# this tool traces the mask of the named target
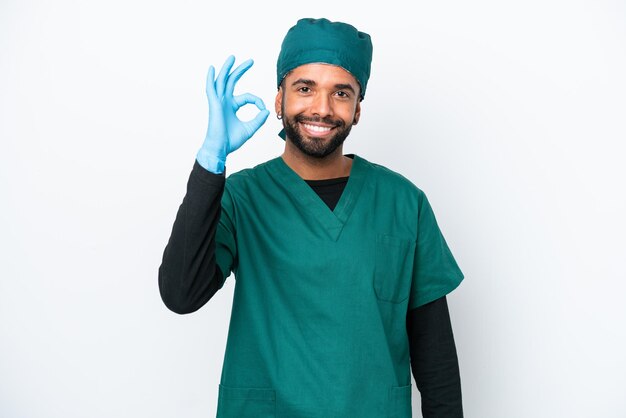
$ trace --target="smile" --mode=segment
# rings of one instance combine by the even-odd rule
[[[307,131],[312,134],[323,135],[329,132],[333,129],[332,127],[328,127],[302,123],[303,128]]]
[[[314,125],[307,124],[303,124],[303,125],[307,130],[311,130],[317,132],[321,132],[321,133],[330,131],[333,128],[329,127],[325,127]]]

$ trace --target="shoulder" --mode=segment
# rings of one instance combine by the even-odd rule
[[[360,157],[367,166],[376,184],[377,188],[385,188],[391,190],[395,194],[405,195],[414,197],[421,202],[425,196],[424,191],[406,176],[386,166],[367,160],[362,157]]]
[[[251,179],[255,178],[258,173],[263,170],[265,166],[269,164],[272,160],[269,160],[258,164],[252,167],[242,169],[238,171],[232,173],[227,176],[229,180],[237,182],[242,181],[248,181]]]
[[[268,170],[267,169],[268,165],[273,163],[274,159],[272,159],[258,164],[250,168],[246,168],[229,174],[226,178],[226,189],[231,193],[235,191],[244,192],[256,189],[267,181]]]

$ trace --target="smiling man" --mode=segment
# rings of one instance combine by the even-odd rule
[[[276,98],[276,112],[279,118],[283,118],[284,129],[288,140],[286,146],[290,155],[299,152],[318,159],[322,159],[332,154],[336,157],[341,155],[336,152],[350,133],[351,127],[357,123],[360,116],[360,88],[356,79],[346,70],[338,66],[326,64],[305,64],[294,69],[283,79]]]
[[[358,123],[370,73],[372,54],[371,36],[348,24],[321,19],[301,19],[285,35],[277,64],[276,116],[283,121],[284,153],[268,161],[225,177],[225,158],[253,136],[270,114],[262,100],[251,94],[233,95],[235,84],[253,63],[250,59],[231,71],[235,57],[229,57],[216,78],[213,66],[208,73],[209,126],[187,183],[187,192],[180,207],[158,272],[161,297],[170,310],[182,314],[197,311],[222,287],[232,271],[236,281],[226,349],[220,383],[217,418],[326,418],[330,417],[387,418],[411,418],[411,370],[421,395],[423,417],[463,417],[458,363],[446,297],[464,278],[443,236],[424,192],[398,173],[355,154],[343,154],[342,147],[353,126]],[[235,113],[245,104],[255,104],[260,112],[250,122],[240,122]]]

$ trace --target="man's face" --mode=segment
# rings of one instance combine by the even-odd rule
[[[286,135],[300,151],[312,157],[323,158],[335,151],[344,141],[350,132],[352,125],[357,123],[360,116],[360,105],[359,100],[360,88],[356,79],[346,70],[337,66],[326,64],[307,64],[298,67],[290,72],[283,81],[277,95],[275,104],[276,112],[281,114]]]

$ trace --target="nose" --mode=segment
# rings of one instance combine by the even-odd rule
[[[330,99],[327,94],[316,94],[312,102],[311,107],[311,112],[323,118],[332,114],[332,103]]]

